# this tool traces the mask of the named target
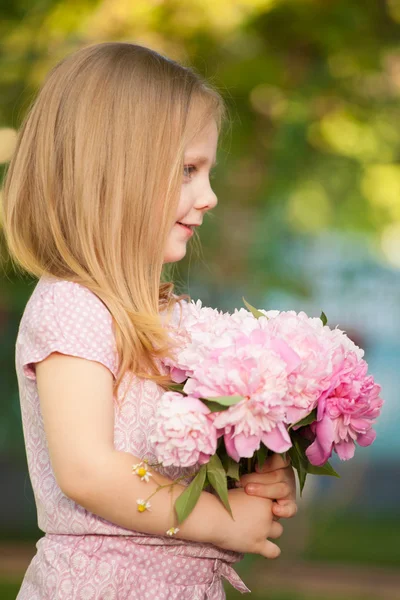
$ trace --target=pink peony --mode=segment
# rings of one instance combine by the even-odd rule
[[[165,392],[161,398],[156,410],[156,430],[150,437],[150,441],[155,444],[155,451],[159,461],[165,466],[171,465],[185,467],[206,463],[216,451],[217,441],[217,434],[215,426],[209,416],[211,411],[199,399],[189,396],[185,397],[177,392]]]
[[[259,309],[265,315],[257,320],[250,311],[240,308],[230,314],[202,306],[201,300],[181,303],[182,313],[175,313],[171,333],[180,345],[173,361],[167,362],[173,381],[186,382],[184,388],[191,402],[199,398],[222,396],[242,396],[243,400],[226,410],[217,413],[205,414],[198,410],[184,411],[183,415],[196,413],[214,426],[217,437],[224,435],[226,450],[236,460],[253,455],[262,442],[273,451],[283,452],[292,445],[285,426],[298,422],[317,407],[317,421],[307,428],[311,443],[306,453],[312,464],[323,465],[335,450],[343,461],[354,456],[355,442],[363,446],[371,444],[376,437],[371,425],[379,414],[383,401],[379,398],[380,388],[371,377],[367,377],[367,364],[362,359],[364,354],[343,331],[325,326],[319,318],[308,317],[305,312],[266,310]],[[171,455],[171,464],[181,464]]]
[[[228,453],[236,460],[242,456],[251,457],[254,451],[259,448],[261,440],[272,450],[283,452],[292,445],[284,424],[285,416],[285,398],[287,394],[287,363],[279,354],[267,346],[272,343],[264,332],[255,330],[248,336],[238,333],[233,337],[222,337],[210,353],[208,358],[198,365],[184,387],[185,393],[205,398],[221,396],[242,396],[244,400],[222,412],[214,413],[212,417],[219,436],[223,434]],[[290,363],[295,359],[288,347],[279,345],[279,349]]]
[[[182,303],[182,313],[179,318],[176,311],[172,320],[171,337],[179,344],[179,348],[175,355],[173,360],[165,359],[165,364],[170,367],[171,378],[179,384],[191,375],[196,365],[204,359],[215,345],[220,336],[232,329],[229,313],[224,313],[208,307],[202,307],[202,301]]]
[[[333,374],[337,368],[337,363],[341,363],[345,354],[339,340],[335,341],[330,335],[331,331],[328,325],[324,327],[320,318],[310,318],[303,312],[288,311],[284,312],[271,311],[264,313],[270,317],[267,322],[260,318],[260,326],[270,334],[288,345],[300,358],[296,367],[288,374],[287,423],[293,424],[304,418],[315,408],[322,393],[329,388]]]
[[[245,337],[240,334],[236,338],[229,335],[223,336],[215,341],[215,346],[208,354],[206,359],[193,365],[194,369],[192,377],[187,381],[184,387],[185,393],[199,397],[212,397],[226,395],[237,395],[253,397],[266,402],[283,405],[285,396],[287,392],[287,381],[286,363],[278,354],[266,346],[258,343],[251,337]]]
[[[251,398],[246,398],[225,411],[213,414],[214,425],[218,430],[218,437],[224,435],[225,446],[228,454],[238,463],[241,457],[252,457],[255,451],[259,449],[261,441],[271,450],[281,453],[289,449],[292,445],[289,435],[283,423],[283,414],[282,407],[278,405],[268,406],[264,402]]]
[[[311,429],[315,435],[315,440],[307,449],[306,454],[312,464],[319,466],[324,464],[330,457],[334,449],[341,460],[348,460],[354,456],[356,442],[361,446],[368,446],[374,441],[376,434],[372,426],[379,414],[383,401],[379,396],[381,387],[375,383],[372,376],[367,376],[368,365],[364,360],[359,358],[359,354],[351,350],[344,359],[340,370],[336,373],[329,390],[322,395],[318,408],[318,421],[311,425]]]

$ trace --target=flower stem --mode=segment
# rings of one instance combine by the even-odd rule
[[[157,486],[156,490],[147,498],[146,498],[145,502],[149,501],[159,490],[167,487],[171,487],[170,492],[172,492],[172,488],[181,480],[195,475],[198,473],[192,473],[194,474],[189,474],[183,475],[175,479],[171,484],[167,484],[161,485],[157,483],[153,475],[153,479]]]

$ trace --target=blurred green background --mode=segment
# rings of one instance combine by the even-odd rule
[[[352,462],[331,461],[343,477],[333,480],[310,476],[296,518],[284,523],[285,531],[279,543],[284,551],[277,562],[249,556],[236,567],[257,600],[310,600],[323,597],[329,600],[371,600],[400,598],[400,438],[398,434],[400,363],[400,0],[191,0],[59,0],[0,0],[0,166],[3,170],[13,150],[16,130],[48,70],[69,52],[91,43],[113,40],[139,42],[195,68],[220,90],[228,105],[233,127],[221,140],[213,185],[220,202],[201,229],[202,255],[191,250],[175,271],[180,288],[206,304],[227,310],[242,306],[242,295],[256,307],[301,310],[317,317],[324,310],[332,327],[337,325],[365,349],[371,372],[381,385],[385,406],[377,426],[378,438],[370,448],[359,448]],[[0,386],[0,599],[14,599],[41,532],[37,529],[35,506],[27,469],[14,360],[16,334],[22,313],[36,281],[15,275],[0,232]],[[227,584],[228,599],[240,598]]]

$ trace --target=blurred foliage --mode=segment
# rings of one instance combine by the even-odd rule
[[[381,249],[389,260],[400,263],[400,250],[394,239],[400,223],[399,195],[400,185],[400,130],[396,125],[400,120],[400,2],[393,0],[372,3],[356,0],[193,0],[190,4],[177,0],[74,0],[29,2],[17,0],[12,4],[1,1],[2,26],[0,126],[17,128],[25,110],[50,67],[68,53],[84,45],[110,39],[139,42],[193,66],[213,82],[225,96],[233,118],[232,134],[224,140],[215,187],[221,202],[206,230],[205,263],[213,266],[195,265],[196,276],[211,279],[216,286],[244,282],[256,292],[267,286],[290,288],[307,294],[307,284],[297,282],[296,273],[281,275],[281,251],[293,236],[309,235],[326,228],[363,229],[382,239]],[[249,268],[255,281],[248,281]]]
[[[194,262],[191,251],[177,268],[178,278],[204,291],[211,288],[215,305],[233,302],[240,307],[243,293],[254,303],[270,287],[310,295],[311,283],[301,279],[285,258],[285,249],[297,236],[310,236],[328,229],[363,230],[375,238],[378,251],[391,263],[400,266],[400,128],[400,0],[373,2],[357,0],[191,0],[69,0],[0,0],[0,160],[5,164],[11,154],[14,134],[49,69],[67,54],[88,44],[110,40],[130,41],[147,45],[196,69],[217,86],[227,101],[232,119],[232,131],[221,140],[214,187],[220,204],[202,228],[202,259]],[[0,260],[5,274],[0,285],[0,308],[7,311],[15,327],[2,332],[3,352],[12,354],[17,323],[31,289],[29,277],[19,285],[0,238]],[[16,394],[4,378],[11,377],[11,366],[2,359],[1,384],[9,398]]]
[[[398,542],[400,538],[400,520],[396,514],[383,514],[370,517],[361,514],[348,513],[344,511],[342,515],[335,511],[330,511],[313,510],[313,524],[304,557],[309,560],[326,562],[330,561],[339,563],[371,565],[372,567],[383,566],[392,566],[398,568],[400,564],[400,550]]]

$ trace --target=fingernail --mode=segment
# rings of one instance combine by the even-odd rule
[[[250,485],[246,486],[246,491],[250,493],[255,493],[256,491],[256,487],[253,485]]]

